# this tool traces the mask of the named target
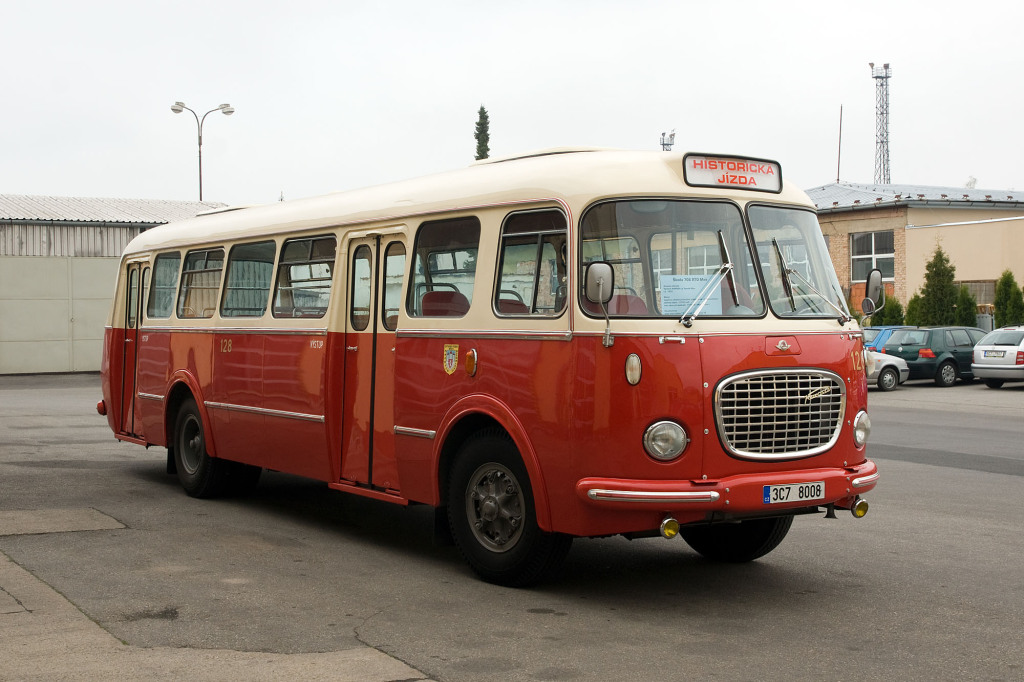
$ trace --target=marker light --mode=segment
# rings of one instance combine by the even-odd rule
[[[853,424],[853,435],[855,444],[858,448],[864,446],[870,434],[871,428],[871,421],[866,412],[862,411],[857,414]]]
[[[671,421],[660,421],[648,427],[643,438],[644,448],[651,457],[660,461],[670,461],[680,456],[685,449],[689,440],[685,430],[681,425]]]

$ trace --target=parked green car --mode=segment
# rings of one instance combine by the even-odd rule
[[[941,327],[922,327],[895,331],[884,347],[884,353],[905,359],[910,370],[910,379],[933,379],[937,385],[945,387],[954,385],[957,379],[972,380],[974,376],[971,368],[974,345],[987,333],[980,328],[957,326]]]

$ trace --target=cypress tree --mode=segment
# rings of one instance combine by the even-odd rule
[[[489,117],[485,108],[482,104],[478,112],[478,119],[475,130],[476,148],[476,160],[486,159],[489,155]]]
[[[959,292],[956,304],[955,321],[956,325],[969,326],[977,326],[977,302],[974,296],[970,292],[967,286],[961,286]]]
[[[930,325],[944,325],[955,324],[956,309],[955,307],[959,293],[954,283],[955,279],[955,268],[941,246],[937,246],[932,259],[926,266],[925,282],[921,292],[921,324]]]
[[[994,303],[994,322],[996,328],[1008,325],[1024,323],[1024,296],[1011,271],[1008,269],[1003,272],[996,285]]]

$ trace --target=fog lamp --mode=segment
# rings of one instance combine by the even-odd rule
[[[663,537],[667,539],[671,539],[677,536],[679,531],[679,524],[677,520],[672,517],[666,517],[662,522],[660,526],[660,532]]]

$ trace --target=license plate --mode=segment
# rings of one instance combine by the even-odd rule
[[[1005,351],[987,350],[984,353],[984,357],[991,357],[1000,358],[1004,357]]]
[[[825,499],[825,489],[824,482],[818,481],[798,484],[768,485],[763,486],[763,498],[765,504],[770,504],[796,502],[810,500]]]

